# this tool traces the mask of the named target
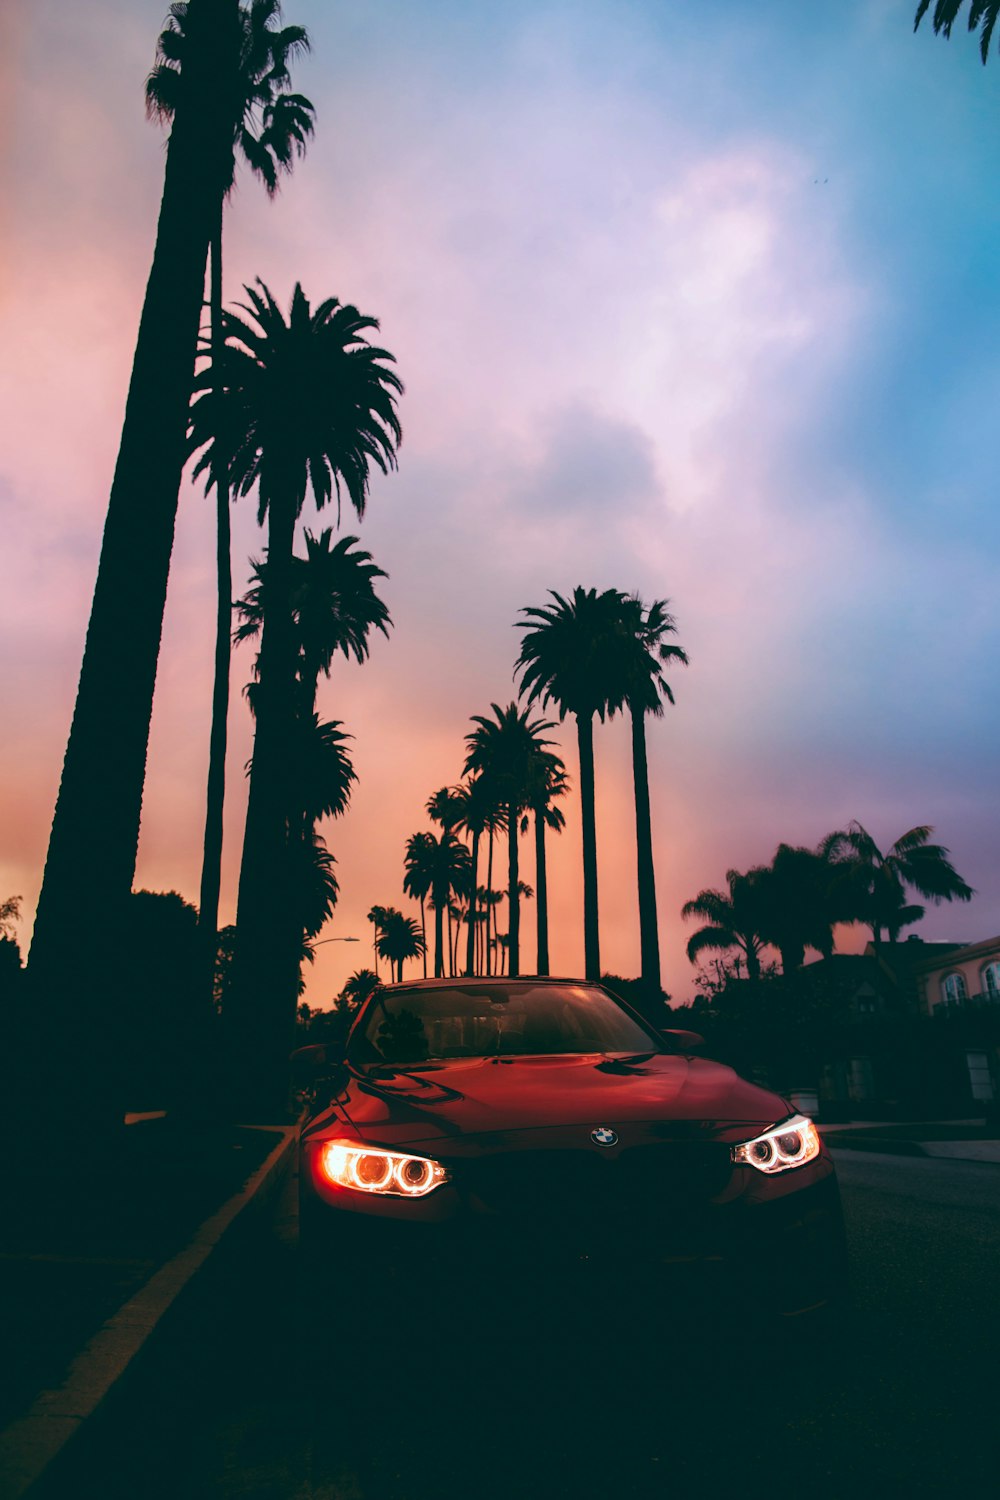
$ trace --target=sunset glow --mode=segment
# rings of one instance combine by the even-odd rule
[[[368,909],[380,902],[420,916],[401,891],[405,839],[427,826],[426,798],[460,778],[470,717],[516,697],[517,613],[577,584],[668,599],[690,667],[669,674],[677,704],[647,725],[664,986],[678,1000],[692,993],[681,904],[789,842],[810,845],[856,818],[885,846],[911,825],[929,823],[977,895],[969,905],[932,907],[917,933],[971,943],[1000,929],[995,830],[998,648],[995,399],[1000,380],[996,132],[1000,68],[912,28],[913,0],[849,0],[835,7],[713,5],[710,24],[693,7],[645,0],[414,6],[405,0],[286,0],[286,19],[307,25],[313,45],[295,80],[316,105],[316,139],[275,202],[240,178],[225,218],[226,301],[261,276],[285,307],[296,280],[316,303],[332,295],[377,318],[405,385],[398,475],[376,476],[363,522],[345,507],[341,524],[389,575],[381,589],[395,626],[362,667],[339,657],[318,690],[321,716],[344,721],[359,779],[346,817],[322,825],[340,879],[340,906],[324,934],[360,940],[318,946],[304,998],[326,1007],[353,969],[375,965]],[[0,459],[2,684],[0,896],[24,895],[21,949],[26,955],[74,698],[163,177],[163,134],[144,120],[142,94],[166,0],[21,1],[3,59],[6,220],[0,288],[4,438]],[[136,886],[198,898],[211,694],[215,599],[213,502],[184,481],[156,687]],[[627,717],[595,729],[602,967],[638,974],[634,817]],[[584,963],[575,727],[569,718],[554,732],[572,780],[565,831],[548,842],[552,971],[578,975]],[[244,696],[253,648],[234,652],[221,922],[234,921],[252,727]],[[241,594],[264,541],[252,498],[234,507],[234,589]],[[534,969],[534,903],[521,912],[522,970]],[[523,839],[521,876],[535,883],[531,837]],[[298,534],[337,521],[307,508]],[[858,926],[838,936],[852,950],[867,937]],[[504,884],[505,852],[497,847],[493,885]]]

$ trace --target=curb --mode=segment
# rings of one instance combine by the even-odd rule
[[[261,1206],[280,1185],[290,1165],[297,1131],[295,1127],[257,1127],[280,1135],[280,1140],[243,1188],[202,1224],[186,1247],[164,1265],[96,1333],[71,1363],[65,1382],[58,1389],[42,1391],[27,1412],[0,1433],[0,1500],[22,1500],[105,1400],[166,1315],[250,1205]]]
[[[928,1157],[930,1155],[919,1142],[901,1139],[858,1136],[846,1131],[839,1135],[827,1135],[824,1139],[828,1148],[835,1150],[854,1150],[904,1156]]]

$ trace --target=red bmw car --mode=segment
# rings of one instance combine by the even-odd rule
[[[656,1031],[631,1008],[597,983],[542,977],[432,980],[381,988],[362,1006],[343,1048],[308,1047],[293,1056],[313,1102],[301,1133],[299,1226],[307,1253],[362,1265],[389,1259],[398,1264],[522,1264],[652,1266],[675,1283],[681,1266],[702,1265],[725,1273],[756,1306],[792,1315],[832,1303],[845,1288],[844,1234],[835,1169],[814,1125],[781,1097],[742,1079],[728,1067],[697,1054],[702,1040],[690,1032]]]

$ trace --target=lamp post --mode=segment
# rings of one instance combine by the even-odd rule
[[[342,941],[345,942],[354,943],[360,940],[354,936],[346,936],[344,937],[333,937],[326,939],[319,940],[311,945],[314,947],[327,943]]]

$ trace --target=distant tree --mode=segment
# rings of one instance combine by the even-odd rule
[[[987,62],[991,42],[1000,12],[1000,0],[970,0],[969,12],[967,25],[970,32],[980,31],[980,51],[983,64]],[[953,26],[963,8],[964,0],[934,0],[932,23],[935,34],[943,34],[946,38],[950,38]],[[930,8],[932,0],[920,0],[915,16],[914,31],[918,28],[922,19]]]
[[[450,829],[443,829],[439,839],[429,833],[415,836],[407,845],[404,887],[411,895],[422,889],[430,897],[435,916],[435,977],[444,977],[445,970],[444,914],[453,896],[463,896],[468,890],[471,863],[468,850]]]
[[[538,900],[536,907],[537,929],[536,972],[541,975],[550,973],[547,883],[546,830],[561,832],[565,825],[565,817],[555,801],[568,793],[569,781],[561,757],[540,749],[535,755],[530,766],[526,803],[528,811],[522,819],[521,832],[527,832],[530,815],[534,828],[536,879]]]
[[[600,978],[599,915],[595,809],[593,721],[621,708],[628,687],[623,668],[619,622],[621,595],[615,590],[598,591],[577,586],[569,600],[551,590],[552,605],[522,609],[519,627],[524,632],[515,670],[522,671],[521,693],[529,703],[556,704],[560,721],[569,713],[576,718],[580,769],[580,786],[583,856],[585,977]]]
[[[508,891],[509,913],[508,947],[511,976],[516,977],[520,971],[519,948],[520,909],[519,904],[519,855],[518,846],[519,816],[525,807],[531,784],[532,767],[537,756],[545,751],[551,742],[542,737],[544,731],[554,726],[549,721],[529,719],[529,710],[519,710],[515,702],[503,709],[493,703],[493,717],[473,715],[471,720],[477,727],[466,736],[468,751],[464,771],[484,778],[504,811],[508,834]]]
[[[378,941],[379,954],[396,967],[396,980],[401,984],[403,977],[403,965],[408,960],[421,957],[424,950],[424,941],[415,920],[405,917],[397,910],[390,908],[386,914],[385,923]]]
[[[175,892],[139,891],[132,893],[117,940],[120,957],[129,979],[128,996],[120,1011],[122,1086],[128,1109],[189,1108],[196,1102],[192,1095],[200,1093],[215,1042],[214,1029],[207,1026],[197,982],[199,952],[196,908]]]
[[[381,932],[384,927],[387,914],[392,909],[379,905],[373,905],[367,914],[367,920],[373,924],[373,933],[374,971],[378,978],[378,960],[379,952],[378,943]]]
[[[689,939],[686,952],[692,964],[706,951],[728,952],[735,949],[742,955],[748,978],[755,983],[761,976],[761,953],[766,944],[761,932],[762,904],[760,893],[761,867],[755,867],[744,874],[732,869],[727,872],[728,893],[712,888],[705,889],[682,907],[682,918],[702,918],[705,924],[694,932]]]
[[[433,874],[432,867],[433,858],[432,847],[437,843],[432,834],[425,832],[419,832],[410,836],[407,842],[404,860],[404,870],[403,889],[405,894],[420,902],[421,914],[421,932],[424,942],[424,977],[427,978],[425,901],[431,892]]]
[[[901,928],[924,916],[923,906],[906,904],[907,886],[935,904],[954,900],[968,902],[976,892],[958,874],[949,860],[947,848],[928,842],[935,829],[927,824],[915,827],[903,834],[884,854],[861,823],[852,820],[847,829],[833,833],[824,842],[832,857],[847,861],[853,868],[856,901],[855,918],[871,928],[874,946],[879,949],[885,930],[891,943],[897,942]]]
[[[457,805],[453,826],[455,831],[467,833],[472,839],[470,871],[469,904],[465,917],[468,929],[467,938],[465,973],[470,976],[477,972],[476,959],[476,940],[479,917],[477,910],[479,862],[479,848],[482,835],[496,823],[499,807],[488,780],[480,776],[469,779],[454,789],[453,795]]]
[[[378,976],[373,970],[363,968],[354,972],[345,983],[341,991],[340,998],[348,1002],[351,1006],[356,1007],[364,1002],[378,987],[380,983]]]
[[[757,894],[760,906],[760,932],[765,941],[780,952],[782,972],[789,975],[804,963],[806,948],[813,948],[825,958],[832,956],[834,948],[833,928],[835,923],[853,920],[854,914],[854,884],[845,861],[836,857],[835,847],[825,840],[817,850],[780,843],[770,865],[759,872]]]

